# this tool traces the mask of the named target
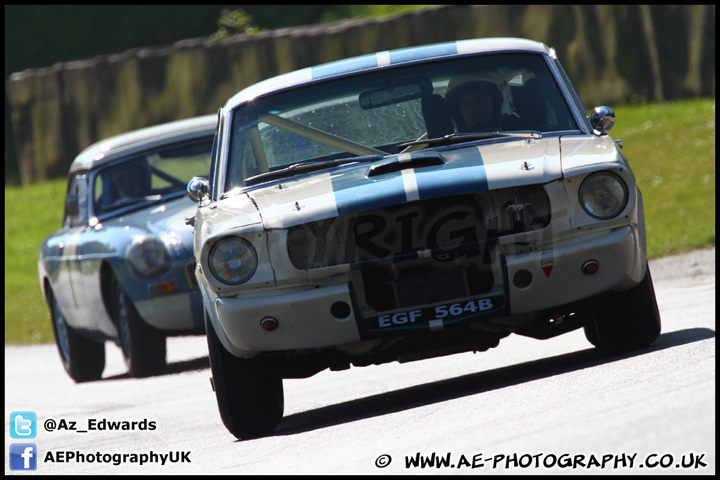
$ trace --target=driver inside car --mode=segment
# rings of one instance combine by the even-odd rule
[[[112,174],[112,181],[117,193],[118,199],[131,198],[142,196],[140,183],[138,180],[138,172],[132,168],[122,168]]]
[[[105,177],[104,184],[109,180],[108,191],[102,195],[103,199],[103,210],[115,208],[143,198],[150,193],[149,176],[148,168],[146,163],[142,161],[134,161],[120,166],[110,170],[102,175]]]
[[[524,127],[517,117],[512,115],[502,114],[501,110],[504,98],[499,86],[486,75],[470,74],[458,74],[449,81],[446,100],[458,132],[490,132],[516,130]]]

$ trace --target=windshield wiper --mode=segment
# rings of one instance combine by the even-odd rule
[[[415,141],[398,144],[398,148],[405,148],[409,146],[427,144],[428,146],[449,145],[457,143],[508,136],[523,138],[529,138],[538,139],[542,138],[542,134],[535,131],[507,131],[503,132],[464,133],[454,133],[442,137]]]
[[[281,178],[286,178],[301,173],[306,173],[319,170],[331,168],[341,165],[350,163],[371,162],[383,158],[383,155],[370,155],[356,157],[327,160],[313,160],[296,163],[284,168],[277,170],[260,174],[249,178],[245,180],[245,185],[249,186]]]

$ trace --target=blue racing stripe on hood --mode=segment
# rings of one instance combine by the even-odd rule
[[[418,185],[419,197],[422,200],[433,198],[484,191],[488,190],[487,172],[478,149],[472,148],[445,153],[445,157],[449,160],[443,165],[438,167],[415,169],[416,180]]]
[[[390,205],[405,203],[406,197],[401,172],[393,172],[376,179],[367,179],[368,168],[357,168],[339,175],[333,175],[331,180],[335,198],[338,215],[344,215],[379,208]]]
[[[445,155],[447,162],[440,165],[421,166],[413,168],[413,162],[401,161],[395,156],[375,162],[375,166],[398,166],[406,162],[407,168],[392,169],[380,175],[368,176],[371,166],[345,168],[334,172],[331,177],[332,187],[338,214],[343,215],[405,203],[414,195],[408,189],[409,185],[416,184],[417,192],[415,199],[422,200],[489,190],[487,173],[480,154],[476,148],[455,151]],[[413,152],[409,157],[427,158],[427,152]],[[414,176],[414,182],[403,179],[403,174]]]

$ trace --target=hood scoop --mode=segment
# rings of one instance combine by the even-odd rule
[[[439,152],[424,152],[416,154],[408,153],[401,154],[394,157],[383,162],[377,162],[371,166],[367,175],[368,178],[387,174],[400,171],[404,169],[429,167],[434,166],[440,166],[446,163],[444,158]]]

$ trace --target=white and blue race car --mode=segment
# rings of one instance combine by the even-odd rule
[[[221,416],[227,428],[240,439],[271,433],[283,416],[283,378],[304,378],[327,368],[334,370],[394,361],[400,362],[491,348],[511,333],[545,339],[583,327],[589,341],[601,349],[620,351],[648,346],[659,336],[661,324],[647,262],[642,200],[631,169],[617,142],[607,135],[615,116],[608,107],[598,107],[589,118],[553,50],[540,43],[521,39],[497,38],[453,42],[378,53],[309,68],[269,79],[237,93],[220,111],[209,179],[195,177],[188,186],[189,195],[199,204],[193,223],[197,278],[203,298],[213,381]]]

